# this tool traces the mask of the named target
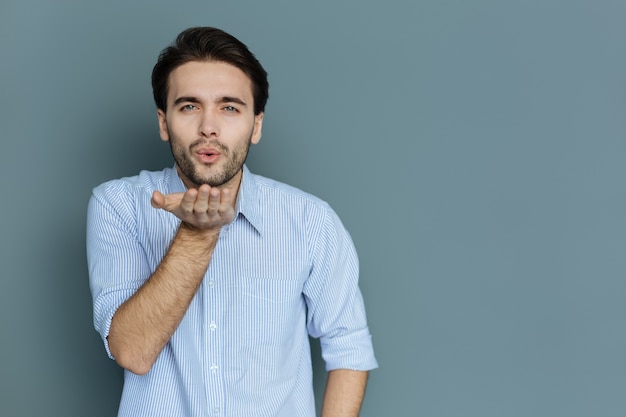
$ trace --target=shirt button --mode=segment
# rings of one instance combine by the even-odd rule
[[[209,283],[210,288],[213,288],[215,284],[214,280],[210,280]]]
[[[215,322],[211,322],[209,326],[209,328],[213,331],[215,331],[217,327],[216,323]]]
[[[210,369],[214,374],[217,371],[218,367],[216,364],[212,364],[210,367]]]
[[[220,410],[220,409],[219,407],[215,407],[213,411],[214,411],[214,414],[219,414]]]

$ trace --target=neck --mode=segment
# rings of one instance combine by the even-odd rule
[[[217,188],[221,190],[226,189],[231,191],[232,195],[237,196],[240,186],[243,175],[243,168],[241,168],[234,176],[224,183],[210,187],[213,188]],[[177,164],[176,168],[177,172],[183,183],[187,189],[197,189],[203,184],[198,184],[190,180],[180,169]],[[233,208],[235,208],[237,197],[233,201]]]

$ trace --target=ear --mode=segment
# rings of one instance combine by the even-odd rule
[[[160,136],[163,141],[169,141],[169,134],[168,130],[167,125],[166,115],[164,111],[158,108],[157,112],[159,127]]]
[[[258,144],[261,139],[262,133],[262,129],[263,119],[264,113],[262,112],[257,115],[255,115],[255,117],[253,131],[251,138],[251,143],[254,144]]]

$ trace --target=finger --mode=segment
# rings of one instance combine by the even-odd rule
[[[198,190],[198,194],[195,202],[194,209],[194,213],[206,213],[208,211],[209,199],[211,187],[205,184],[203,184]]]
[[[167,211],[173,212],[179,206],[183,196],[183,193],[173,193],[164,195],[158,191],[154,191],[151,203],[153,207],[163,209]]]
[[[183,195],[183,193],[173,193],[165,195],[158,191],[154,191],[151,200],[151,204],[154,208],[163,209],[169,211],[173,211],[179,205]]]
[[[231,193],[230,189],[225,189],[221,191],[220,201],[220,205],[219,210],[222,215],[226,212],[232,209],[234,205],[232,201],[231,200]]]
[[[217,213],[220,207],[221,193],[220,189],[216,188],[212,188],[209,192],[209,195],[207,212],[209,215],[213,214],[213,215]]]
[[[160,192],[158,191],[154,191],[152,195],[151,202],[152,207],[159,209],[163,208],[165,203],[165,199],[164,195]]]
[[[181,202],[180,203],[180,207],[183,212],[187,214],[193,213],[195,203],[197,198],[198,192],[196,189],[188,189],[184,194]]]

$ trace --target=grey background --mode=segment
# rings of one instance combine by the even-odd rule
[[[2,197],[0,223],[0,416],[114,416],[122,384],[120,369],[108,359],[93,328],[84,249],[85,208],[92,188],[105,180],[172,165],[167,146],[159,140],[148,78],[158,52],[188,25],[215,25],[241,38],[261,60],[270,74],[271,92],[261,144],[252,149],[249,165],[256,172],[294,184],[331,202],[351,232],[361,257],[362,286],[380,366],[371,376],[362,416],[496,416],[626,416],[626,279],[625,107],[626,67],[626,2],[614,0],[469,1],[461,0],[387,1],[139,1],[1,0],[0,5],[0,176]],[[316,361],[316,387],[321,390],[324,378],[322,364]]]

